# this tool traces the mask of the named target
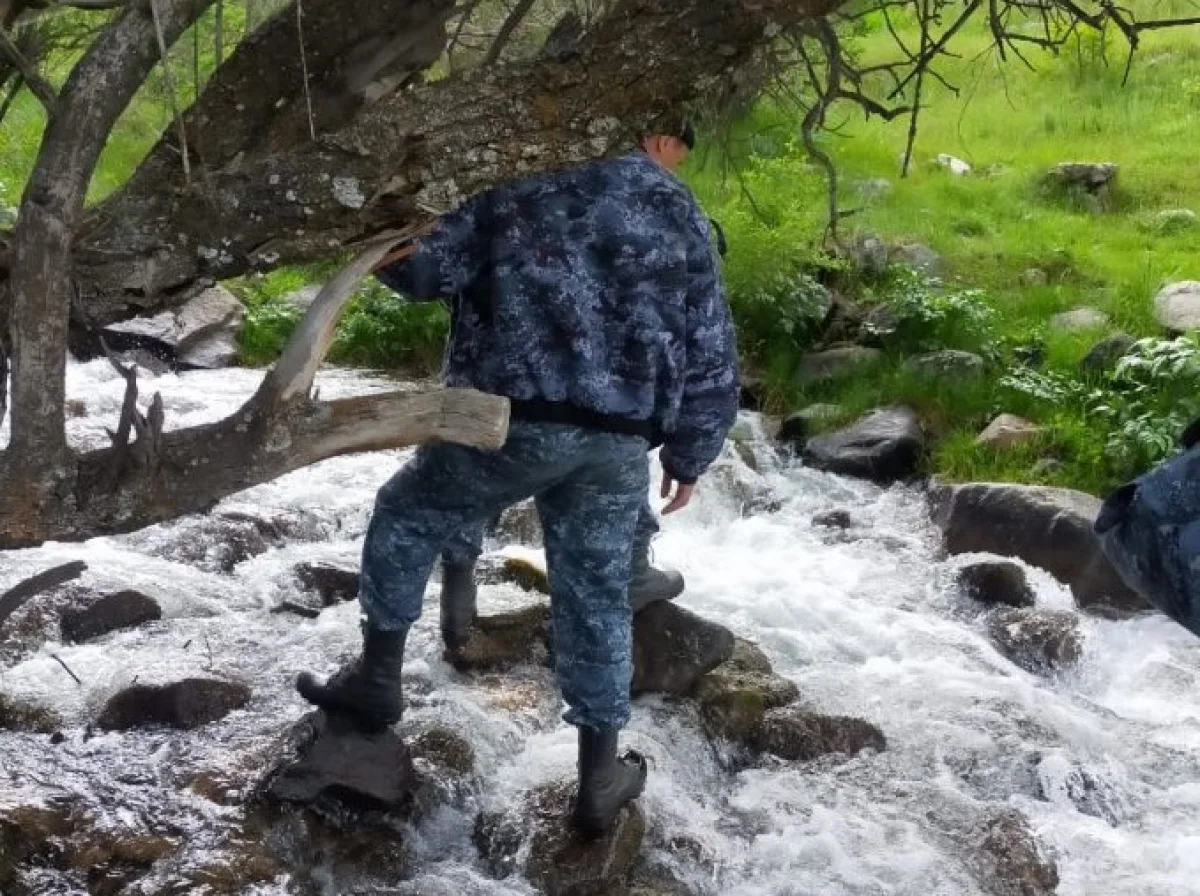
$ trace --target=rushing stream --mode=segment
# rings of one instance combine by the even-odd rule
[[[757,642],[813,710],[868,719],[886,732],[887,751],[805,765],[770,760],[731,774],[688,711],[656,699],[638,700],[627,740],[651,757],[651,777],[643,803],[652,824],[646,846],[698,893],[728,896],[763,894],[968,896],[982,892],[970,865],[969,833],[982,817],[1017,807],[1058,862],[1063,896],[1200,894],[1200,641],[1160,616],[1117,622],[1084,617],[1085,655],[1072,670],[1053,678],[1022,672],[990,645],[980,613],[953,586],[953,571],[965,558],[943,558],[921,494],[905,488],[883,489],[781,463],[760,443],[763,477],[783,506],[776,512],[742,516],[734,490],[717,479],[704,482],[695,506],[665,524],[655,556],[688,576],[682,604]],[[0,731],[0,809],[71,797],[102,826],[149,829],[165,822],[186,836],[185,848],[128,891],[156,894],[218,846],[240,809],[204,799],[184,785],[202,772],[244,787],[253,783],[281,732],[306,711],[290,684],[298,669],[326,672],[358,646],[356,606],[340,605],[311,620],[269,612],[298,588],[292,569],[303,560],[354,564],[374,491],[404,458],[402,451],[332,459],[221,503],[259,515],[293,515],[308,537],[250,558],[226,573],[188,552],[194,517],[127,536],[0,554],[0,591],[49,566],[79,558],[89,565],[80,583],[102,590],[136,589],[160,601],[163,620],[75,647],[52,641],[0,668],[0,694],[49,707],[62,719],[64,739]],[[399,891],[380,881],[372,892],[516,894],[533,892],[522,880],[491,881],[478,864],[470,838],[475,811],[573,771],[574,735],[560,720],[548,673],[524,701],[454,672],[440,657],[436,607],[429,605],[409,644],[406,672],[420,695],[401,728],[440,721],[467,737],[476,751],[479,786],[465,803],[423,816],[407,839],[418,884]],[[155,683],[191,675],[235,678],[253,688],[251,704],[222,721],[191,732],[94,733],[86,728],[109,696],[133,681]],[[142,386],[163,392],[169,426],[186,426],[231,412],[255,386],[259,373],[234,370],[161,377]],[[98,446],[116,420],[124,384],[103,362],[71,366],[68,394],[86,403],[86,415],[69,422],[73,442]],[[325,398],[390,387],[387,382],[329,370],[318,381]],[[1040,607],[1070,608],[1068,590],[1036,569],[1030,572]],[[859,527],[837,539],[810,522],[815,512],[848,508]],[[483,589],[484,613],[528,604],[531,596],[507,584]],[[49,872],[29,882],[39,894],[83,893],[78,878]],[[679,837],[699,846],[699,857],[664,848]],[[244,892],[289,893],[282,879]]]

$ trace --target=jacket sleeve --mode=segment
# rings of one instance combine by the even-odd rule
[[[486,234],[488,198],[485,194],[468,200],[453,211],[441,216],[432,232],[419,240],[417,250],[405,259],[378,270],[375,275],[383,284],[413,300],[420,301],[449,298],[461,292],[478,275],[482,262],[482,255],[490,237]]]
[[[693,484],[720,454],[726,437],[736,418],[739,386],[736,336],[706,224],[697,211],[693,211],[688,232],[685,366],[682,402],[676,426],[666,439],[660,457],[665,472],[679,483]]]

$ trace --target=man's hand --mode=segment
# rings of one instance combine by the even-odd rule
[[[664,470],[662,480],[660,495],[662,499],[670,499],[668,504],[662,510],[662,514],[667,515],[680,510],[688,505],[695,490],[695,484],[686,484],[678,483]]]

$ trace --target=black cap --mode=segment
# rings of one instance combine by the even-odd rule
[[[683,118],[672,119],[667,118],[660,120],[654,125],[640,134],[639,141],[654,136],[667,136],[676,138],[683,142],[689,150],[695,149],[696,137],[694,128],[690,120]]]
[[[680,123],[677,133],[671,135],[677,137],[691,150],[695,148],[696,138],[694,128],[691,122],[687,119],[683,119]]]

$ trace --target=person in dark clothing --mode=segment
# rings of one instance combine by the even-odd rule
[[[443,549],[440,600],[441,633],[446,647],[453,650],[465,643],[470,627],[478,616],[478,596],[475,572],[478,559],[482,553],[487,524],[479,523],[466,527],[454,535]],[[683,592],[686,583],[679,571],[656,568],[651,561],[651,542],[661,529],[650,502],[645,502],[639,509],[635,530],[628,593],[631,610],[635,614],[652,603],[673,599]],[[668,144],[665,151],[652,140],[646,140],[643,147],[649,157],[673,172],[683,160]],[[727,251],[727,242],[718,221],[709,219],[718,258],[723,258]],[[689,149],[694,138],[686,127],[678,138]]]
[[[712,248],[709,226],[686,187],[650,154],[681,160],[688,152],[683,133],[650,136],[641,151],[507,184],[478,194],[442,218],[406,260],[379,270],[380,280],[415,300],[457,297],[445,382],[509,398],[512,420],[506,444],[494,452],[441,443],[427,444],[379,491],[363,548],[360,600],[365,618],[363,654],[324,683],[305,673],[296,683],[305,699],[372,732],[390,726],[401,717],[400,675],[407,632],[420,615],[425,584],[444,545],[465,528],[479,525],[519,500],[534,497],[545,535],[558,680],[567,706],[565,720],[579,728],[579,788],[572,819],[588,835],[605,831],[623,805],[642,793],[647,772],[644,758],[632,752],[618,758],[618,731],[628,723],[631,670],[631,613],[627,594],[634,534],[649,485],[648,449],[659,441],[665,514],[688,505],[697,480],[717,457],[736,415],[738,384],[735,336]]]

